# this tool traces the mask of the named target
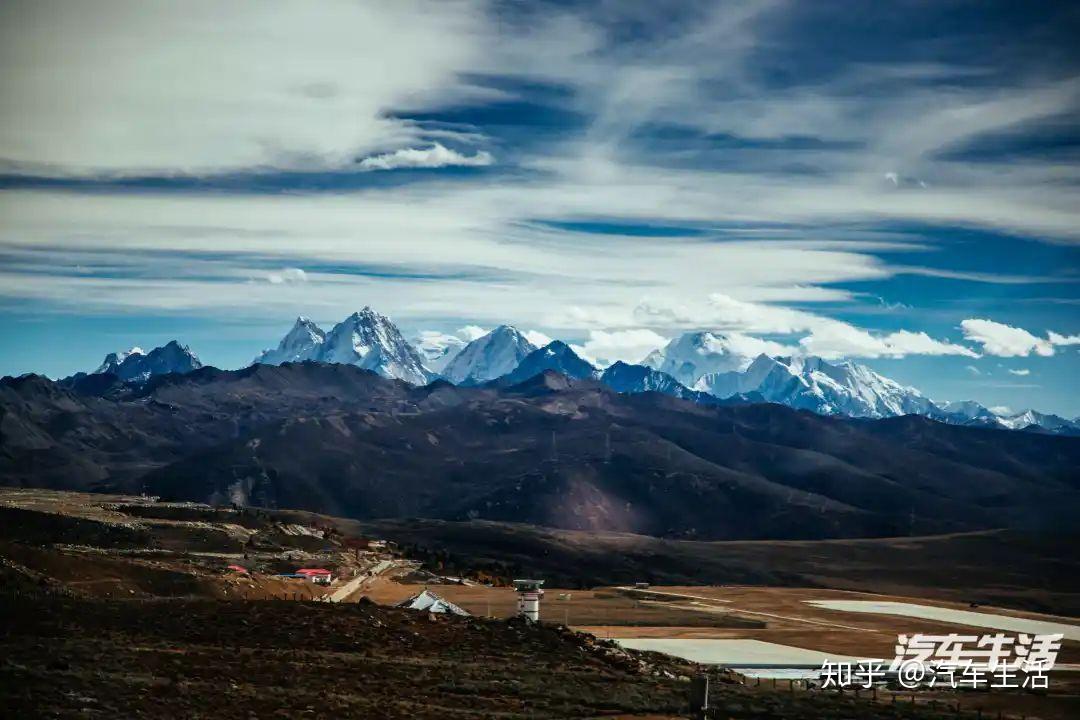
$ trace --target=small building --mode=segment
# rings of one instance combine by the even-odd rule
[[[425,590],[420,593],[401,602],[396,606],[402,608],[425,611],[433,613],[445,613],[463,616],[471,615],[467,611],[425,588]]]
[[[320,568],[301,568],[294,573],[316,584],[323,585],[327,585],[331,584],[332,578],[332,573],[328,570]]]
[[[530,579],[514,579],[513,583],[519,598],[518,605],[518,614],[532,622],[539,622],[539,608],[540,600],[544,594],[542,587],[544,580]]]

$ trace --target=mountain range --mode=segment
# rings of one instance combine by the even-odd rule
[[[1029,410],[1001,415],[972,401],[936,403],[919,392],[852,361],[830,362],[816,356],[776,357],[761,353],[751,356],[723,333],[695,332],[683,334],[648,355],[639,365],[618,362],[602,371],[578,355],[571,346],[557,340],[539,349],[512,325],[502,325],[468,342],[451,335],[430,334],[410,344],[390,319],[367,306],[325,332],[310,320],[301,316],[276,347],[263,352],[252,362],[269,365],[308,361],[351,365],[421,386],[438,378],[463,387],[495,382],[504,387],[519,383],[548,369],[574,379],[596,379],[621,393],[655,392],[707,404],[722,400],[775,403],[824,415],[877,419],[919,414],[945,423],[1070,434],[1080,433],[1080,421]],[[150,376],[170,372],[185,373],[202,366],[190,351],[174,341],[145,355],[136,348],[129,355],[110,354],[94,374],[113,375],[123,382],[145,382]],[[81,373],[78,382],[87,382]]]
[[[626,364],[607,368],[608,381],[622,383],[620,393],[593,378],[575,379],[550,368],[512,385],[503,380],[461,387],[442,380],[419,386],[347,364],[304,361],[223,371],[211,367],[153,376],[144,382],[63,383],[34,375],[0,380],[0,484],[88,491],[143,492],[167,499],[294,508],[363,519],[386,518],[480,519],[580,530],[611,530],[674,538],[725,539],[868,537],[957,532],[1002,527],[1056,531],[1071,525],[1080,506],[1080,438],[949,425],[915,415],[874,420],[820,415],[770,403],[672,397],[656,390],[670,376]],[[538,354],[538,364],[567,362],[566,351]]]

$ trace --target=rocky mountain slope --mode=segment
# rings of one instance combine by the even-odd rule
[[[152,376],[173,373],[187,373],[202,367],[200,360],[187,346],[173,340],[163,346],[155,348],[148,353],[144,353],[139,347],[125,353],[110,353],[99,367],[91,374],[116,376],[119,380],[127,382],[144,382]]]
[[[469,343],[447,364],[442,373],[443,377],[454,384],[473,385],[496,379],[514,371],[525,357],[537,349],[520,331],[510,325],[502,325]]]
[[[254,363],[277,365],[287,362],[298,362],[317,359],[325,343],[326,333],[307,317],[299,316],[293,327],[280,342],[275,349],[267,349],[254,359]]]
[[[76,489],[143,490],[169,498],[293,507],[358,518],[428,517],[452,520],[479,518],[575,529],[630,531],[660,536],[709,539],[846,537],[941,532],[998,527],[1056,527],[1078,511],[1080,439],[945,425],[917,416],[872,421],[825,417],[773,404],[710,406],[653,393],[618,394],[595,381],[568,379],[551,371],[511,387],[457,387],[442,381],[420,388],[347,365],[301,363],[223,371],[211,368],[153,378],[143,386],[115,385],[96,395],[80,394],[41,377],[7,378],[0,385],[0,483]]]

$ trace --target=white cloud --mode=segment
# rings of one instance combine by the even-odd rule
[[[316,168],[349,166],[358,156],[422,139],[416,126],[385,114],[388,109],[472,96],[477,90],[458,80],[463,73],[480,70],[493,61],[484,52],[495,31],[481,2],[409,0],[387,3],[281,1],[273,3],[192,0],[179,4],[135,0],[67,1],[45,8],[32,1],[4,3],[0,11],[0,45],[6,71],[0,79],[0,157],[15,164],[63,174],[165,172],[209,173],[246,168]]]
[[[963,320],[960,325],[966,339],[981,344],[986,354],[1002,357],[1025,357],[1030,355],[1051,356],[1055,355],[1055,347],[1080,344],[1080,335],[1068,336],[1049,331],[1046,338],[1041,338],[1022,328],[1012,326],[987,319],[972,318]]]
[[[582,344],[573,346],[574,351],[583,358],[600,367],[604,367],[620,360],[630,363],[638,363],[650,352],[666,344],[670,339],[652,330],[644,328],[611,331],[597,330],[590,330],[587,338]]]
[[[483,328],[475,325],[467,325],[457,330],[457,334],[468,342],[475,340],[487,334],[489,330]]]
[[[450,347],[462,347],[466,341],[457,335],[449,334],[433,330],[422,330],[417,333],[414,343],[418,349],[422,350],[426,354],[435,354]]]
[[[1031,373],[1030,369],[1010,369],[1007,371],[1011,374],[1018,376],[1027,376]]]
[[[1048,340],[1055,346],[1068,346],[1080,344],[1080,334],[1069,336],[1062,335],[1052,331],[1048,331]]]
[[[703,328],[762,334],[803,335],[798,344],[803,352],[831,359],[846,357],[856,358],[901,357],[909,355],[951,355],[977,357],[977,353],[965,346],[932,338],[925,333],[905,330],[876,334],[853,325],[817,314],[776,305],[743,301],[721,293],[713,293],[705,307],[684,307],[673,308],[655,304],[644,304],[638,307],[638,317],[696,326]]]
[[[924,332],[913,332],[905,330],[876,335],[847,323],[836,321],[827,321],[798,342],[807,354],[818,355],[827,359],[852,358],[900,358],[912,355],[929,355],[933,356],[954,355],[968,357],[978,357],[977,353],[962,345],[932,338]]]
[[[967,372],[974,376],[981,376],[982,372],[974,365],[966,365],[964,368]]]
[[[278,285],[283,284],[294,284],[307,282],[308,278],[307,273],[302,269],[293,267],[289,267],[277,272],[272,272],[267,274],[267,280],[272,284]]]
[[[522,333],[527,340],[537,347],[543,347],[551,343],[554,340],[549,336],[537,330],[527,330]]]
[[[430,148],[403,148],[390,153],[366,157],[358,163],[361,170],[386,170],[406,168],[438,168],[452,166],[478,167],[492,164],[493,156],[486,151],[478,151],[472,155],[465,155],[435,142]]]

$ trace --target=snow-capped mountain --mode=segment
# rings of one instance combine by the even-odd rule
[[[944,401],[935,403],[938,412],[931,412],[930,416],[943,422],[959,425],[978,425],[990,427],[1006,427],[994,412],[977,402],[968,400],[969,401]]]
[[[257,364],[279,365],[286,362],[299,362],[316,359],[325,341],[325,332],[314,323],[306,317],[301,316],[296,319],[295,324],[280,342],[277,348],[264,350],[252,363]]]
[[[643,365],[634,365],[618,361],[606,368],[600,378],[601,383],[620,393],[634,393],[653,392],[698,402],[716,402],[714,397],[706,393],[690,389],[680,383],[671,376]]]
[[[90,374],[100,374],[114,372],[129,357],[135,355],[145,355],[144,349],[134,345],[129,351],[116,352],[107,354],[103,362]]]
[[[641,364],[669,375],[685,386],[692,387],[703,375],[744,370],[755,357],[741,352],[737,342],[720,333],[704,332],[683,333],[665,346],[650,353]]]
[[[513,371],[499,379],[507,385],[517,384],[548,370],[554,371],[573,379],[595,379],[598,375],[597,369],[576,354],[566,343],[557,340],[528,354]]]
[[[938,414],[931,413],[930,416],[947,423],[962,425],[975,425],[1014,430],[1035,429],[1055,433],[1080,434],[1080,422],[1055,415],[1038,412],[1030,409],[1016,412],[1000,409],[991,410],[974,401],[937,402]]]
[[[848,361],[831,364],[818,357],[773,358],[763,354],[757,357],[744,372],[715,373],[701,377],[693,388],[720,397],[756,392],[766,400],[816,412],[820,414],[876,418],[913,414],[931,415],[937,408],[915,388],[904,386],[861,365]]]
[[[385,377],[400,379],[415,384],[426,384],[431,378],[431,374],[425,367],[421,356],[413,346],[407,342],[398,329],[389,319],[369,307],[365,307],[336,325],[325,336],[319,350],[311,359],[323,362],[355,365],[363,369],[371,370]]]
[[[423,358],[426,367],[433,372],[441,374],[447,366],[467,344],[465,340],[455,335],[431,331],[423,331],[412,343]]]
[[[431,331],[422,332],[412,346],[389,319],[366,306],[325,333],[309,319],[300,316],[276,348],[262,352],[253,363],[274,364],[306,360],[353,365],[415,384],[424,384],[438,376],[458,385],[478,385],[498,378],[503,384],[517,384],[548,370],[576,379],[597,379],[619,393],[655,392],[707,404],[736,397],[745,402],[768,401],[827,415],[879,418],[918,414],[946,423],[1008,429],[1037,429],[1057,433],[1080,434],[1080,421],[1029,410],[1016,413],[995,412],[974,401],[934,403],[916,389],[901,384],[852,361],[828,362],[817,356],[775,357],[762,352],[751,358],[747,352],[765,341],[711,332],[686,333],[653,352],[639,366],[618,361],[602,373],[559,340],[539,349],[514,327],[505,324],[468,343],[455,335]],[[114,373],[124,380],[141,379],[163,372],[189,372],[202,364],[175,341],[146,355],[138,348],[108,355],[96,373]]]
[[[152,376],[173,373],[188,373],[202,367],[202,363],[189,348],[173,340],[163,346],[155,348],[146,354],[136,347],[126,353],[110,353],[105,360],[93,374],[112,374],[127,382],[144,382]]]
[[[1043,413],[1029,409],[1015,413],[995,417],[999,424],[1005,428],[1017,430],[1035,427],[1055,433],[1080,433],[1080,424],[1056,415]]]
[[[470,342],[447,364],[442,373],[443,377],[455,384],[471,385],[481,383],[501,377],[515,370],[524,358],[537,348],[514,327],[507,325],[501,325],[490,332]]]

